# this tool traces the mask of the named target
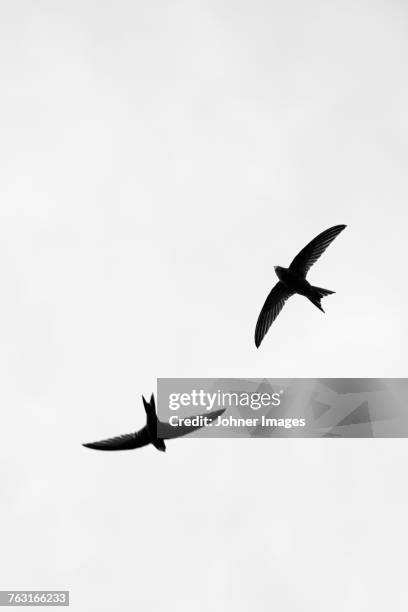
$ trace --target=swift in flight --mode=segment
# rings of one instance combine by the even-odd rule
[[[260,313],[255,330],[255,346],[259,347],[269,328],[280,312],[288,298],[297,293],[306,297],[324,313],[321,303],[322,297],[336,292],[311,285],[306,279],[306,275],[311,267],[319,258],[333,240],[345,229],[346,225],[336,225],[324,231],[316,237],[301,250],[293,260],[288,268],[274,266],[275,272],[279,280],[269,294]]]
[[[162,421],[159,421],[157,415],[154,394],[152,394],[149,402],[142,396],[144,406],[146,413],[146,425],[136,432],[115,437],[96,442],[82,444],[85,447],[98,450],[110,451],[129,450],[140,448],[147,445],[152,444],[157,450],[165,452],[166,450],[165,440],[185,436],[204,426],[200,424],[198,425],[183,424],[182,420],[176,427]],[[200,418],[196,420],[208,424],[214,420],[223,413],[226,409],[220,409],[200,416]],[[157,436],[158,426],[160,426],[160,437]]]

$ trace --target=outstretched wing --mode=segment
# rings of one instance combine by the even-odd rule
[[[151,442],[151,438],[146,426],[142,428],[142,429],[134,433],[119,436],[96,442],[83,444],[85,447],[98,450],[112,451],[123,450],[127,450],[139,448],[149,444]]]
[[[255,343],[256,347],[259,347],[267,331],[282,309],[286,301],[294,292],[288,289],[284,284],[279,281],[273,288],[269,294],[264,304],[257,321],[255,333]]]
[[[195,431],[204,427],[210,422],[214,421],[219,416],[225,412],[225,409],[220,409],[204,414],[198,415],[195,417],[188,417],[191,418],[199,418],[199,421],[201,421],[200,417],[205,417],[208,419],[207,423],[200,425],[185,425],[181,419],[181,423],[176,426],[170,424],[165,422],[160,421],[158,425],[158,434],[160,438],[165,439],[169,439],[181,437],[189,434]]]
[[[316,262],[332,241],[336,238],[339,233],[345,229],[346,225],[336,225],[324,231],[316,237],[302,249],[290,264],[289,269],[302,275],[305,276],[312,265]]]

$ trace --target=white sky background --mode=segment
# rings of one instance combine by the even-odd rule
[[[406,611],[405,572],[408,446],[406,440],[187,440],[169,442],[166,456],[148,448],[135,453],[103,454],[83,449],[80,443],[130,431],[145,422],[140,393],[151,394],[158,376],[260,377],[405,376],[407,331],[406,240],[408,181],[408,88],[406,83],[408,8],[401,2],[297,1],[105,2],[3,1],[0,20],[1,98],[0,350],[2,425],[1,464],[1,589],[70,589],[74,611],[257,611]],[[275,279],[273,265],[288,265],[295,254],[319,232],[336,223],[349,224],[310,273],[311,282],[338,292],[324,300],[325,316],[299,296],[289,302],[257,351],[252,336],[258,313]]]

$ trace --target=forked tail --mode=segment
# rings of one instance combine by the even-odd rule
[[[324,312],[323,307],[322,309],[321,302],[322,298],[328,295],[336,293],[334,291],[326,289],[319,287],[313,286],[312,288],[313,292],[311,297],[309,298],[312,303],[323,312]]]

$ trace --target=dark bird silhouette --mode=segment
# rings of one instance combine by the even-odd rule
[[[139,448],[151,444],[159,451],[166,451],[165,439],[181,437],[189,434],[205,425],[190,425],[178,424],[176,427],[162,421],[158,421],[156,410],[154,394],[152,394],[149,402],[142,396],[144,406],[146,413],[146,424],[143,428],[136,432],[115,437],[96,442],[83,444],[85,447],[98,450],[110,451],[129,450]],[[223,413],[226,409],[221,409],[205,414],[197,415],[207,419],[206,424],[214,420]],[[160,425],[160,432],[161,438],[157,437],[157,433],[158,425]]]
[[[273,288],[267,298],[260,313],[255,330],[255,346],[259,347],[267,331],[282,309],[287,299],[296,293],[304,296],[323,312],[321,301],[322,297],[336,292],[313,286],[305,279],[309,270],[339,233],[345,229],[346,225],[336,225],[322,232],[303,248],[293,260],[288,269],[276,265],[274,269],[279,281]]]

